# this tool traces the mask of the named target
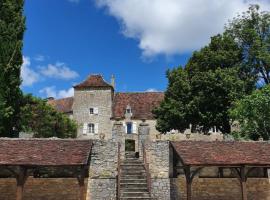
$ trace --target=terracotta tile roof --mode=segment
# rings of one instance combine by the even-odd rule
[[[124,118],[127,105],[130,105],[132,110],[133,115],[132,118],[135,119],[154,119],[152,112],[152,111],[155,107],[159,106],[160,102],[164,99],[164,93],[160,92],[145,92],[141,93],[116,93],[113,102],[113,118]],[[50,100],[47,102],[51,105],[57,110],[64,113],[70,113],[73,111],[72,105],[73,107],[74,98],[72,97],[68,97],[70,98],[66,98],[55,100]]]
[[[113,105],[113,118],[124,118],[127,105],[131,105],[132,115],[133,113],[132,118],[135,119],[152,119],[154,118],[152,112],[152,111],[155,107],[159,106],[160,102],[164,99],[164,93],[160,92],[145,92],[143,93],[116,93],[114,98]]]
[[[95,87],[107,87],[111,89],[113,89],[113,86],[109,84],[105,81],[101,75],[90,75],[86,80],[79,84],[74,86],[74,88],[78,89],[82,88]]]
[[[81,165],[87,165],[91,151],[92,141],[90,140],[52,139],[0,139],[0,165],[14,165],[37,166],[46,166]]]
[[[216,141],[212,142],[198,141],[183,141],[179,142],[171,142],[171,144],[183,161],[185,165],[194,165],[199,166],[214,165],[218,166],[219,165],[253,165],[251,166],[265,165],[270,166],[270,143],[266,142],[234,142]]]
[[[65,113],[70,113],[74,110],[72,108],[74,99],[73,97],[70,97],[61,99],[53,100],[48,100],[48,104],[49,104],[54,107],[57,111]]]

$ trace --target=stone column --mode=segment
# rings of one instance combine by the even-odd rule
[[[142,144],[147,145],[150,141],[150,129],[149,124],[146,123],[144,119],[139,125],[138,132],[138,149],[140,157],[142,157],[143,153]]]
[[[120,153],[121,151],[121,159],[124,159],[125,153],[125,132],[124,127],[122,122],[118,121],[116,121],[113,125],[112,134],[112,138],[113,142],[116,142],[121,144]]]

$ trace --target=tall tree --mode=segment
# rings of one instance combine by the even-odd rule
[[[242,54],[244,58],[242,65],[243,69],[245,69],[246,74],[255,78],[262,84],[270,84],[270,12],[260,12],[260,7],[257,5],[251,5],[248,11],[247,11],[235,18],[227,25],[226,29],[226,33],[230,34],[234,39],[242,50]]]
[[[230,133],[230,121],[228,111],[233,101],[240,97],[244,94],[252,90],[253,81],[245,77],[241,78],[241,63],[242,59],[241,50],[230,36],[225,34],[212,37],[210,44],[198,51],[193,53],[187,64],[186,68],[182,69],[181,67],[168,73],[168,78],[169,84],[165,95],[165,99],[161,104],[161,106],[153,111],[157,119],[157,129],[164,132],[174,129],[182,130],[188,128],[190,123],[195,128],[197,128],[203,132],[207,133],[210,128],[215,126],[224,133]]]
[[[182,131],[189,127],[190,121],[192,120],[191,115],[189,111],[189,103],[191,100],[191,96],[190,91],[191,93],[190,83],[188,77],[187,71],[181,67],[170,70],[167,71],[168,85],[165,95],[164,100],[159,107],[152,111],[157,119],[157,129],[161,132],[165,133],[173,129],[180,130]]]
[[[25,29],[25,19],[23,15],[23,10],[24,0],[1,0],[0,7],[0,73],[0,136],[10,137],[14,137],[18,135],[19,128],[20,110],[20,103],[22,95],[20,88],[21,81],[20,76],[21,67],[22,63],[22,55],[23,37]]]

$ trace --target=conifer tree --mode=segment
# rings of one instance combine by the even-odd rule
[[[23,10],[24,0],[1,0],[0,7],[0,137],[16,137],[19,131],[20,107],[20,102],[22,98],[22,93],[20,87],[21,81],[20,76],[21,66],[23,61],[22,57],[23,37],[25,29],[25,18],[23,14]]]

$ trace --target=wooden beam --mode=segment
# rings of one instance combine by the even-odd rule
[[[192,180],[191,175],[190,168],[189,166],[184,169],[185,173],[186,181],[186,192],[187,200],[191,200],[192,194]]]
[[[85,200],[85,182],[84,184],[85,174],[86,170],[84,166],[83,165],[80,169],[80,171],[77,177],[79,185],[79,200]]]
[[[24,185],[27,179],[27,168],[21,167],[20,165],[19,170],[19,171],[16,177],[17,184],[16,195],[16,200],[22,200],[23,196],[23,191]]]
[[[246,172],[246,167],[244,166],[243,165],[240,169],[240,180],[241,188],[242,200],[247,200],[247,194],[246,183],[247,179]]]

